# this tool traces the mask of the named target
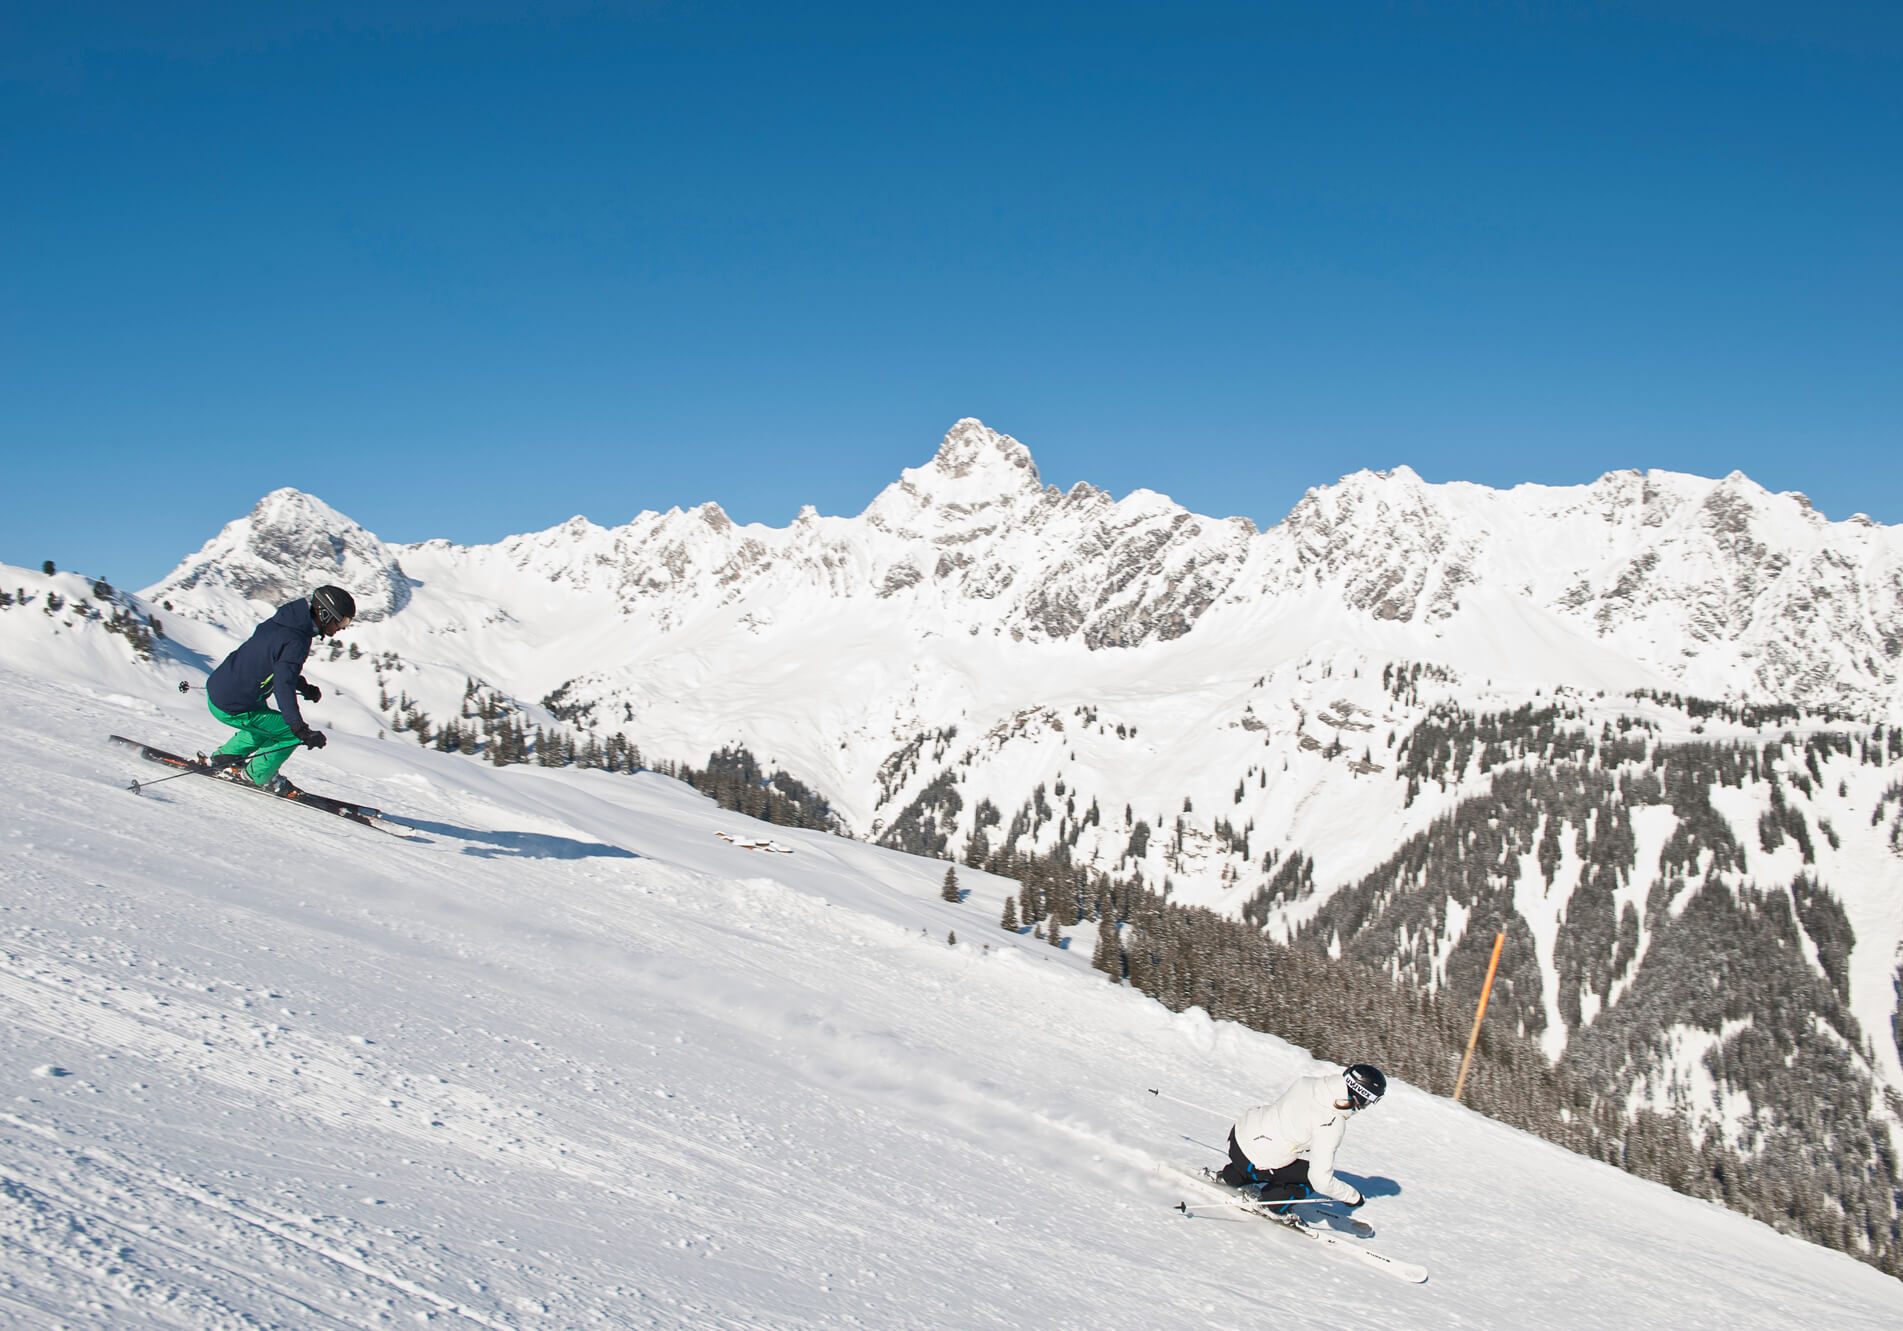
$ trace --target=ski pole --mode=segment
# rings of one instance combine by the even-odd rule
[[[1150,1094],[1203,1112],[1219,1118],[1229,1118],[1233,1117],[1224,1111],[1217,1110],[1193,1101],[1186,1100],[1171,1094],[1163,1092],[1156,1088],[1146,1088]]]
[[[1226,1208],[1258,1208],[1266,1206],[1289,1206],[1323,1204],[1336,1200],[1325,1196],[1303,1198],[1277,1199],[1272,1202],[1246,1200],[1190,1203],[1178,1202],[1174,1208],[1187,1214],[1202,1210]]]
[[[145,781],[135,780],[131,781],[128,788],[134,794],[140,794],[145,788],[185,776],[201,774],[195,771],[188,771],[177,772],[167,777],[153,779]]]

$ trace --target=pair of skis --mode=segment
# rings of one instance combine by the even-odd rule
[[[1399,1260],[1366,1246],[1359,1239],[1373,1236],[1373,1230],[1363,1222],[1350,1217],[1350,1223],[1356,1226],[1357,1238],[1301,1220],[1292,1213],[1278,1214],[1257,1200],[1242,1200],[1243,1194],[1216,1180],[1207,1169],[1194,1173],[1169,1166],[1159,1166],[1164,1171],[1223,1199],[1219,1201],[1177,1203],[1176,1209],[1189,1219],[1221,1210],[1239,1214],[1271,1223],[1277,1230],[1309,1240],[1389,1276],[1410,1283],[1423,1283],[1429,1278],[1425,1266]],[[1307,1201],[1325,1201],[1330,1199],[1320,1198]]]
[[[337,816],[391,835],[402,837],[406,834],[382,812],[374,807],[295,789],[283,794],[224,777],[207,762],[174,754],[139,741],[115,734],[108,737],[112,742],[135,750],[146,760],[175,770],[178,775],[201,775],[216,780],[221,784]],[[136,794],[152,782],[134,781],[129,788]]]

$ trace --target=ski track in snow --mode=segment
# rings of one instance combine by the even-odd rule
[[[1085,954],[997,930],[1006,883],[962,871],[963,904],[937,900],[943,866],[809,833],[760,828],[662,780],[509,768],[353,736],[297,761],[300,783],[387,806],[425,828],[414,844],[184,778],[133,797],[123,786],[152,769],[103,741],[112,729],[189,752],[209,726],[188,702],[75,689],[0,670],[0,794],[10,811],[0,856],[0,1324],[28,1327],[323,1328],[430,1324],[490,1328],[1252,1328],[1277,1319],[1394,1327],[1781,1328],[1799,1320],[1852,1330],[1903,1325],[1903,1286],[1850,1260],[1598,1166],[1402,1085],[1350,1132],[1341,1167],[1370,1194],[1377,1249],[1430,1268],[1429,1284],[1409,1287],[1255,1224],[1183,1219],[1156,1165],[1213,1162],[1231,1115],[1311,1067],[1302,1051],[1192,1012],[1175,1015],[1089,971]],[[774,836],[797,853],[763,859],[720,841],[715,830]],[[1206,1114],[1144,1094],[1151,1084],[1222,1112]]]

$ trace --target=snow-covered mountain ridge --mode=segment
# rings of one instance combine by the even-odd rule
[[[1319,601],[1346,611],[1364,644],[1410,659],[1440,659],[1491,678],[1562,682],[1551,650],[1472,652],[1451,645],[1493,621],[1497,601],[1640,682],[1664,682],[1701,696],[1834,705],[1881,717],[1903,709],[1903,534],[1860,517],[1828,523],[1799,495],[1772,495],[1739,473],[1716,481],[1667,472],[1616,472],[1582,487],[1428,485],[1408,469],[1359,473],[1311,492],[1273,529],[1198,516],[1147,490],[1117,500],[1085,483],[1064,492],[1042,486],[1027,448],[969,419],[951,429],[929,465],[907,470],[856,518],[823,518],[807,508],[788,528],[733,524],[716,505],[642,515],[608,530],[581,519],[485,547],[387,545],[309,496],[278,490],[147,593],[220,613],[232,600],[267,604],[320,572],[361,588],[370,615],[392,615],[408,604],[412,563],[439,580],[480,584],[526,625],[605,598],[625,618],[630,656],[654,651],[642,638],[740,626],[763,633],[780,617],[832,612],[904,618],[915,634],[955,633],[1001,640],[1127,649],[1197,634],[1248,650],[1278,621]]]

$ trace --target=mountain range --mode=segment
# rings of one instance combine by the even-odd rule
[[[855,518],[822,518],[809,507],[787,528],[733,524],[716,504],[643,514],[609,530],[581,519],[488,546],[389,545],[312,497],[278,490],[190,557],[149,594],[210,597],[212,611],[287,597],[319,570],[358,589],[368,617],[391,617],[408,607],[416,581],[480,582],[526,624],[611,605],[642,639],[742,627],[763,634],[781,618],[821,614],[902,619],[917,640],[937,634],[1114,652],[1189,637],[1279,656],[1277,629],[1306,621],[1358,648],[1540,683],[1642,682],[1709,696],[1836,706],[1893,718],[1903,713],[1903,534],[1858,515],[1833,524],[1798,494],[1772,495],[1738,472],[1718,481],[1667,472],[1615,472],[1585,487],[1429,485],[1408,469],[1358,473],[1307,493],[1281,524],[1262,532],[1246,519],[1201,517],[1148,490],[1117,499],[1091,486],[1045,487],[1025,446],[970,419],[955,424],[928,465],[907,470]],[[636,663],[659,645],[644,639],[602,666],[604,675]]]

